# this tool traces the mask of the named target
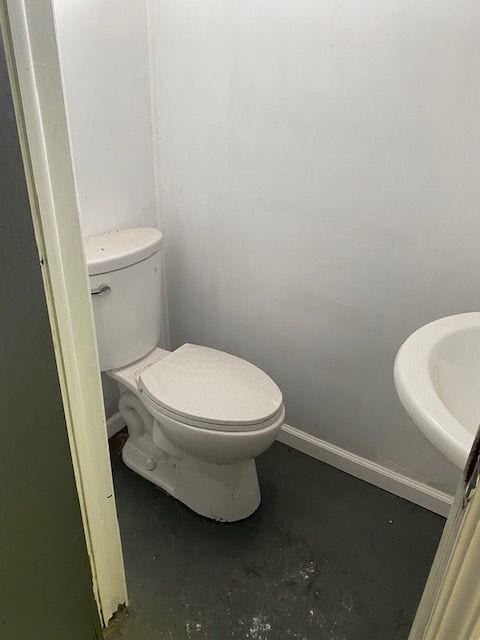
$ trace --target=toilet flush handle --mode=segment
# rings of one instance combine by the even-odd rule
[[[94,289],[90,290],[91,295],[104,295],[108,294],[111,290],[111,287],[105,284],[103,284]]]

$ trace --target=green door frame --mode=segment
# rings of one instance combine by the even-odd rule
[[[41,270],[65,415],[67,433],[91,570],[95,597],[104,627],[120,605],[128,604],[123,558],[109,457],[107,435],[89,287],[84,255],[57,44],[53,0],[0,0],[0,18],[31,211],[36,242],[41,259]]]
[[[52,640],[59,637],[74,640],[97,640],[103,636],[93,591],[91,572],[71,457],[64,411],[37,245],[34,230],[2,38],[0,33],[0,180],[1,190],[0,241],[0,265],[2,276],[0,287],[0,329],[2,337],[0,349],[0,390],[2,410],[2,444],[0,449],[2,529],[1,561],[0,634],[3,640]]]

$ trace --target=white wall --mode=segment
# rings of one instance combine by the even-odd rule
[[[154,5],[155,78],[158,101],[161,207],[169,227],[168,268],[170,319],[174,346],[189,341],[210,345],[246,357],[270,373],[284,391],[289,423],[329,442],[445,490],[452,490],[458,473],[417,433],[397,400],[392,378],[393,359],[399,346],[412,330],[435,317],[480,308],[480,142],[480,4],[445,0],[402,2],[395,0],[244,0],[240,2],[157,0]]]
[[[149,64],[147,29],[146,1],[132,0],[55,0],[57,32],[59,42],[81,220],[84,236],[120,227],[137,226],[157,226],[156,217]],[[118,394],[114,382],[103,375],[106,414],[110,416],[117,411]]]
[[[146,2],[135,0],[55,0],[57,27],[62,63],[82,226],[85,236],[118,227],[137,226],[156,226],[154,174],[151,128],[151,115],[146,8]]]

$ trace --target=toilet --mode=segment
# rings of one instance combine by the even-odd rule
[[[122,453],[125,465],[161,488],[199,514],[218,521],[231,522],[248,517],[257,509],[261,500],[255,458],[272,445],[284,421],[285,412],[281,391],[268,375],[246,360],[212,348],[188,343],[171,352],[158,347],[161,337],[161,232],[152,228],[126,228],[86,237],[85,246],[101,370],[117,382],[120,390],[119,411],[126,423],[129,436]]]

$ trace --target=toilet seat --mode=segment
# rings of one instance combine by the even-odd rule
[[[237,434],[263,430],[278,422],[280,418],[283,423],[285,415],[285,411],[283,403],[273,416],[266,421],[247,424],[223,423],[222,424],[203,421],[170,411],[154,403],[147,397],[143,395],[143,401],[145,406],[151,415],[161,422],[165,419],[170,419],[180,424],[210,431],[224,432],[231,434]]]
[[[268,375],[249,362],[227,353],[199,345],[185,344],[142,372],[138,379],[138,387],[143,396],[145,405],[154,416],[167,416],[186,424],[211,430],[232,431],[250,431],[263,428],[275,422],[283,410],[283,398],[280,390]]]

